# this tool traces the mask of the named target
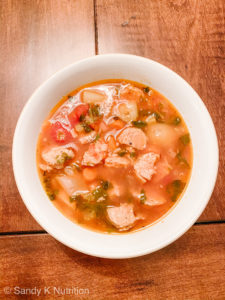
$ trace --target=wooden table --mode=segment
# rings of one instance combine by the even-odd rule
[[[42,288],[42,293],[39,299],[51,299],[58,297],[64,299],[73,299],[79,297],[72,294],[61,296],[51,290],[44,295],[43,287],[56,287],[65,288],[76,287],[89,290],[89,294],[79,295],[85,299],[225,299],[225,144],[224,140],[225,120],[225,0],[219,0],[81,0],[0,0],[0,7],[0,63],[0,108],[0,168],[1,172],[0,183],[0,250],[1,299],[30,299],[37,298],[37,294],[28,295],[15,295],[12,289],[17,286],[21,288]],[[139,258],[123,260],[114,260],[94,258],[69,249],[52,238],[36,223],[25,207],[16,188],[11,163],[11,148],[14,129],[19,115],[24,105],[31,94],[41,83],[57,70],[81,58],[93,55],[113,52],[133,53],[154,59],[174,70],[190,83],[204,101],[213,119],[218,135],[220,150],[220,166],[216,186],[208,206],[198,221],[186,234],[173,244],[158,252]],[[8,295],[3,291],[3,287],[10,287],[12,292]]]

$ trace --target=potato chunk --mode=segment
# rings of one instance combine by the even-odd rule
[[[118,104],[114,107],[113,114],[117,116],[122,120],[127,123],[131,121],[135,121],[137,119],[138,115],[137,104],[133,101],[126,101],[128,102],[123,102]]]
[[[175,142],[178,137],[178,135],[176,131],[173,126],[159,123],[155,123],[157,124],[152,124],[148,127],[147,131],[150,143],[163,147],[168,147]]]
[[[89,90],[84,90],[82,94],[82,99],[84,103],[92,103],[96,104],[104,102],[106,100],[106,96],[104,93],[100,93],[100,92],[95,90],[91,90],[87,89]]]

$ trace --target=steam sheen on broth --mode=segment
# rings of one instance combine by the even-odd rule
[[[73,221],[95,231],[108,232],[125,232],[139,229],[152,223],[164,215],[178,200],[189,180],[192,164],[192,147],[189,133],[182,117],[170,102],[158,92],[139,83],[126,80],[104,80],[83,86],[64,97],[52,110],[42,126],[37,145],[37,165],[41,181],[48,196],[57,208],[67,217]]]

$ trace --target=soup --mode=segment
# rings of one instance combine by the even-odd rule
[[[60,211],[71,220],[91,230],[110,233],[132,231],[140,229],[156,221],[169,211],[179,199],[189,180],[192,166],[192,147],[189,132],[180,114],[168,100],[155,90],[139,83],[126,80],[104,80],[83,86],[75,90],[61,100],[53,109],[43,124],[39,137],[37,147],[37,166],[42,184],[49,198]]]

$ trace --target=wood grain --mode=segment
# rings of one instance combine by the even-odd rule
[[[115,52],[129,53],[144,56],[157,61],[167,66],[175,71],[191,84],[203,100],[207,107],[211,115],[215,125],[219,141],[220,153],[220,167],[216,186],[210,202],[202,216],[200,217],[199,221],[225,220],[225,191],[224,187],[225,173],[225,141],[224,137],[225,127],[225,0],[170,0],[166,1],[132,0],[96,0],[97,30],[98,28],[98,50],[99,54]]]
[[[65,1],[59,0],[31,0],[27,1],[17,0],[2,0],[0,3],[0,34],[1,38],[0,49],[0,103],[1,109],[0,126],[1,130],[0,137],[0,168],[1,172],[0,189],[0,212],[1,226],[0,231],[11,231],[38,230],[40,227],[29,214],[22,201],[17,190],[13,176],[11,160],[11,147],[14,129],[20,113],[25,103],[34,90],[46,79],[56,71],[65,66],[81,58],[95,54],[94,16],[93,1],[89,0],[83,0],[75,1],[69,0]]]
[[[5,286],[27,288],[44,288],[45,286],[66,288],[78,287],[84,289],[89,289],[89,295],[84,299],[147,299],[152,300],[177,299],[189,299],[193,300],[202,299],[225,299],[225,234],[225,223],[215,225],[196,225],[184,236],[168,247],[155,253],[138,258],[121,260],[113,260],[96,258],[79,253],[64,246],[48,235],[8,236],[0,238],[0,263],[2,275],[0,297],[5,300],[5,296],[2,290]],[[68,295],[62,299],[74,299],[75,297]],[[44,297],[42,293],[42,298],[52,299],[53,295]],[[6,299],[17,299],[13,294]],[[25,299],[35,299],[38,297],[34,296]]]

